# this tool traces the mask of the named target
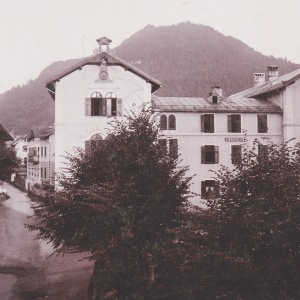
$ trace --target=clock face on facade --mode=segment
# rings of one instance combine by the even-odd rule
[[[107,80],[108,78],[108,73],[105,71],[101,71],[99,74],[99,78],[102,80]]]

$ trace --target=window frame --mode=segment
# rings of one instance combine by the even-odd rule
[[[258,114],[257,117],[257,132],[260,133],[268,133],[268,115],[266,114]]]
[[[216,181],[209,179],[211,180],[207,180],[201,181],[201,198],[203,199],[207,199],[209,195],[207,195],[207,189],[206,191],[207,186],[209,188],[213,187],[214,189],[212,195],[218,195],[218,186]]]
[[[163,130],[167,130],[168,126],[168,119],[166,115],[165,114],[161,114],[160,117],[160,129]]]
[[[176,116],[174,114],[170,114],[168,117],[168,129],[171,130],[176,130]]]
[[[228,115],[228,132],[233,133],[241,133],[241,114],[232,114]],[[237,117],[239,117],[239,120],[235,120],[235,121],[232,119]],[[233,130],[233,128],[234,127],[237,129]]]
[[[205,146],[201,146],[201,164],[219,164],[219,146],[211,145],[203,145]],[[212,160],[209,160],[209,152],[212,159],[213,158]],[[207,150],[212,150],[213,148],[213,151],[209,151]]]
[[[240,161],[241,163],[242,155],[242,145],[231,145],[231,164],[235,165],[239,163]],[[237,150],[232,150],[235,149]]]
[[[201,117],[201,132],[208,133],[214,133],[214,114],[202,114]]]

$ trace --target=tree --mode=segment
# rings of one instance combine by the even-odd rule
[[[69,165],[65,174],[60,179],[61,189],[57,190],[52,196],[45,199],[40,199],[35,208],[35,213],[39,221],[37,225],[29,228],[39,230],[39,237],[51,241],[56,252],[79,251],[90,251],[89,259],[95,261],[94,275],[90,285],[91,290],[99,289],[98,294],[116,289],[118,294],[118,299],[150,299],[159,289],[153,288],[156,281],[156,270],[159,263],[159,258],[172,243],[174,236],[174,229],[180,226],[184,212],[188,206],[189,188],[190,178],[184,176],[186,169],[177,168],[178,156],[174,153],[166,153],[160,146],[158,140],[160,133],[157,124],[157,117],[144,107],[138,112],[132,112],[122,121],[114,120],[108,137],[88,154],[77,148],[77,155],[68,155]]]
[[[0,143],[0,178],[1,180],[5,180],[19,165],[19,160],[16,156],[16,153],[13,148],[9,147],[6,146],[5,143]]]
[[[216,175],[219,185],[219,197],[209,199],[209,209],[204,213],[207,223],[201,228],[206,230],[205,242],[207,247],[209,256],[215,258],[211,264],[214,274],[210,274],[215,286],[219,287],[215,293],[231,295],[230,300],[239,297],[243,299],[298,299],[300,291],[300,155],[300,144],[290,147],[288,143],[282,146],[271,144],[264,146],[256,142],[255,147],[266,150],[258,157],[255,151],[244,149],[242,157],[233,170],[223,167]]]

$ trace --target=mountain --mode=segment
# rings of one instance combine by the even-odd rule
[[[229,36],[225,36],[212,28],[208,26],[193,24],[188,22],[176,25],[156,27],[149,25],[134,34],[113,50],[118,57],[132,64],[162,82],[162,88],[155,93],[160,96],[172,96],[207,97],[213,84],[222,85],[224,97],[253,86],[253,72],[265,72],[268,65],[278,65],[280,75],[284,74],[300,68],[300,66],[284,59],[263,55],[245,44],[239,40]],[[81,59],[72,60],[56,62],[44,69],[36,80],[31,80],[22,86],[15,87],[0,96],[0,122],[10,131],[14,129],[16,134],[25,134],[29,131],[54,122],[54,103],[44,85],[47,79],[68,68]]]

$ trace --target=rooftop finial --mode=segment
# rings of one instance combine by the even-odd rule
[[[102,45],[106,45],[107,46],[106,51],[106,52],[109,52],[109,46],[112,41],[112,40],[109,39],[105,37],[102,37],[96,40],[98,42],[99,46],[99,51],[101,52],[106,50],[104,50],[102,49]]]

